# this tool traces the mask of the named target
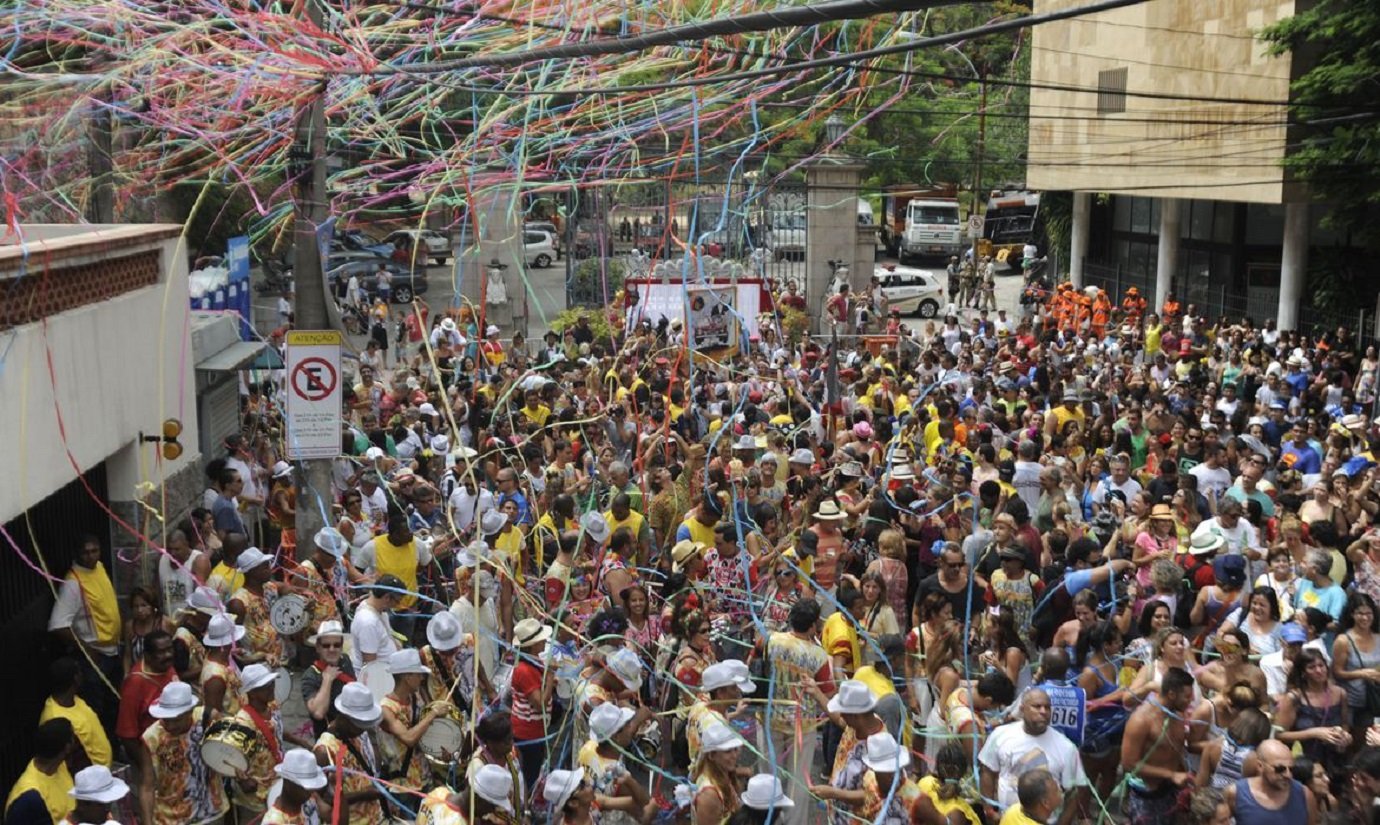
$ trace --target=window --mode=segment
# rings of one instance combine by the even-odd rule
[[[1126,94],[1128,70],[1125,66],[1120,68],[1099,71],[1098,88],[1098,112],[1101,115],[1126,112]]]

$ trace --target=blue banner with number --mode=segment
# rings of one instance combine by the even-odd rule
[[[1058,684],[1046,682],[1033,686],[1049,694],[1051,705],[1051,718],[1050,725],[1062,733],[1076,746],[1081,746],[1083,742],[1086,717],[1086,693],[1081,687]]]

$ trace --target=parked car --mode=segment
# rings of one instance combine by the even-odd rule
[[[359,230],[346,230],[333,233],[331,245],[333,250],[366,252],[374,256],[389,257],[392,252],[392,244],[383,242]]]
[[[400,242],[408,250],[419,241],[425,245],[425,256],[437,263],[441,263],[451,257],[452,253],[450,238],[440,231],[422,229],[407,229],[394,231],[385,238],[385,243],[390,247],[390,254],[393,247]]]
[[[555,250],[556,260],[559,260],[562,254],[561,239],[561,233],[554,223],[542,221],[536,222],[527,222],[524,226],[524,230],[541,231],[546,232],[551,236],[553,245]]]
[[[413,270],[384,258],[374,258],[349,261],[329,270],[327,276],[334,294],[341,295],[351,276],[357,276],[366,288],[371,299],[377,298],[375,274],[381,264],[392,274],[391,303],[410,303],[414,296],[426,294],[428,287],[427,277],[424,266]]]
[[[874,279],[886,300],[888,311],[895,309],[904,315],[918,314],[921,318],[933,318],[937,316],[945,301],[944,289],[938,276],[931,272],[910,267],[896,266],[888,266],[875,268]]]
[[[553,237],[550,233],[542,231],[524,230],[525,259],[528,265],[537,268],[546,268],[551,266],[556,256],[556,252]]]

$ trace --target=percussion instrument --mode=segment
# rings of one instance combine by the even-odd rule
[[[233,777],[239,772],[248,771],[250,757],[261,745],[255,731],[225,718],[211,724],[206,733],[201,748],[202,759],[208,768],[222,776]]]
[[[418,742],[418,748],[430,761],[446,764],[460,751],[464,738],[464,730],[460,722],[453,717],[435,717]]]
[[[369,689],[377,701],[381,701],[394,689],[395,683],[393,675],[389,672],[387,660],[378,659],[367,663],[359,671],[359,681]]]
[[[274,691],[276,701],[280,707],[290,698],[292,689],[292,679],[289,671],[284,668],[278,668],[275,673],[275,682]]]
[[[640,755],[643,761],[653,764],[660,764],[661,738],[661,727],[660,720],[656,717],[647,720],[637,734],[631,746],[632,753]]]
[[[496,668],[491,683],[500,703],[507,704],[510,699],[512,678],[515,665],[509,664],[503,664]]]
[[[292,636],[307,628],[311,619],[311,606],[306,598],[296,593],[286,593],[278,597],[270,607],[269,616],[271,625],[281,636]]]

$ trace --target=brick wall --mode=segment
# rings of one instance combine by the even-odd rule
[[[157,284],[160,276],[160,254],[158,250],[150,250],[133,254],[49,270],[44,268],[41,258],[30,259],[30,273],[3,282],[4,300],[0,302],[0,331],[31,323],[79,307],[104,301],[125,293]]]

